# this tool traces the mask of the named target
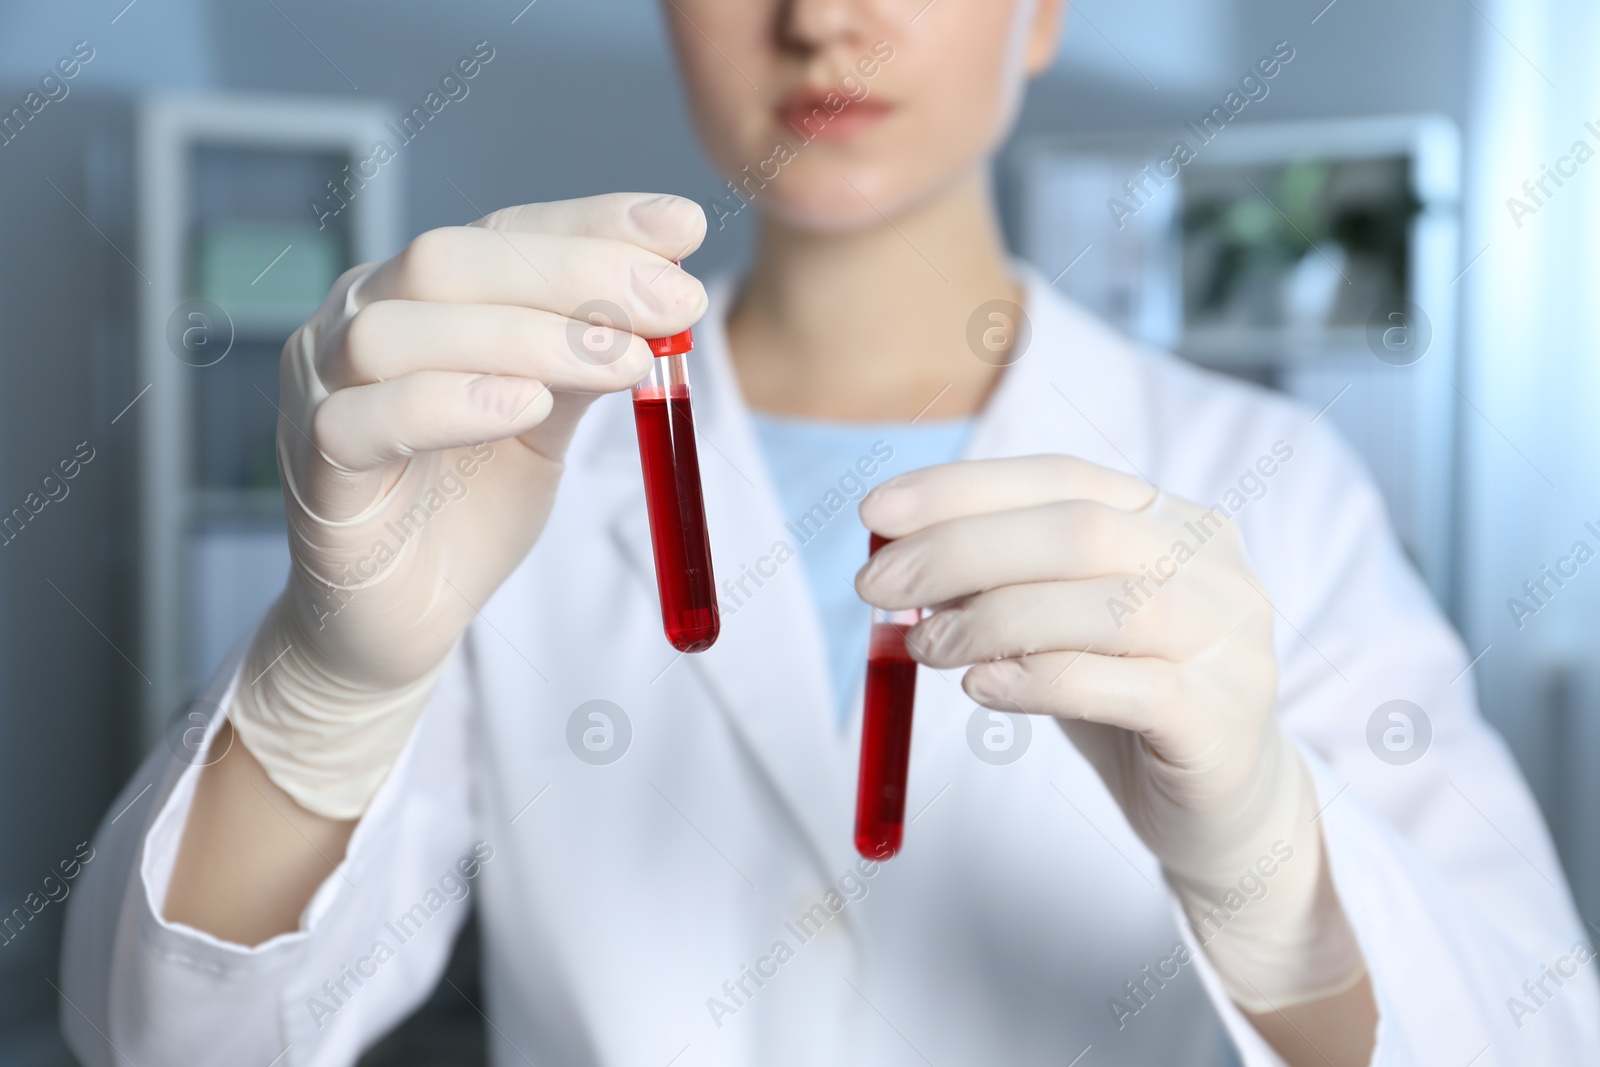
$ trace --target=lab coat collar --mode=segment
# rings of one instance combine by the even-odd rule
[[[696,348],[689,358],[700,464],[724,625],[717,644],[705,653],[677,656],[662,642],[664,669],[697,671],[804,836],[824,879],[834,880],[854,864],[853,814],[860,729],[859,714],[843,735],[835,729],[822,632],[802,568],[793,560],[778,562],[780,541],[795,547],[730,360],[724,322],[737,291],[735,279],[726,277],[709,282],[710,310],[695,328]],[[1137,389],[1124,342],[1091,317],[1053,293],[1048,283],[1028,266],[1017,264],[1014,272],[1024,283],[1033,336],[1026,352],[1004,372],[976,424],[961,458],[971,459],[1050,452],[1076,454],[1133,474],[1143,427],[1132,424],[1139,407],[1128,402]],[[629,403],[621,398],[604,406],[607,420],[596,429],[591,464],[609,471],[617,493],[609,528],[632,568],[654,595],[654,565]],[[1116,444],[1099,427],[1114,424]]]
[[[1029,264],[1013,262],[1013,273],[1025,287],[1025,313],[1032,328],[1028,346],[1004,372],[980,415],[963,458],[972,459],[1047,453],[1073,455],[1142,478],[1149,465],[1148,365],[1143,366],[1133,344],[1103,322],[1056,292],[1049,281]]]

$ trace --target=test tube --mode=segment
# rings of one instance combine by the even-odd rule
[[[650,374],[633,387],[633,402],[664,632],[673,647],[688,654],[709,649],[721,631],[705,517],[686,357],[693,348],[692,330],[674,335],[648,341],[654,357]]]
[[[864,858],[883,861],[897,854],[902,843],[917,665],[907,651],[904,633],[920,620],[920,609],[888,611],[874,608],[871,626],[865,686],[864,713],[855,827],[855,846]],[[888,542],[885,538],[872,533],[869,544],[869,556]]]

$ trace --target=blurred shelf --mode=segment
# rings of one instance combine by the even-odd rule
[[[236,340],[282,342],[310,317],[318,305],[241,307],[222,305],[232,321]]]
[[[1360,356],[1372,359],[1363,328],[1350,326],[1315,329],[1267,329],[1216,326],[1192,328],[1186,331],[1176,348],[1179,354],[1203,365],[1219,369],[1241,369],[1272,368]]]
[[[257,520],[269,519],[281,522],[284,516],[284,504],[281,490],[277,488],[245,489],[201,488],[190,491],[191,513],[198,520],[234,519]]]
[[[139,291],[139,376],[151,385],[141,405],[138,496],[140,503],[139,661],[149,677],[142,713],[146,743],[204,684],[234,641],[248,631],[278,592],[288,568],[282,496],[274,480],[279,350],[289,335],[312,314],[335,277],[355,263],[383,259],[398,250],[404,179],[398,159],[349,202],[329,199],[342,174],[384,136],[390,104],[303,95],[153,95],[139,102],[136,129],[138,243],[149,284]],[[210,361],[178,359],[170,335],[175,311],[200,300],[226,315],[226,353]]]

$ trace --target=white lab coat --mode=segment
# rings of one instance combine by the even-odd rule
[[[857,882],[852,823],[861,710],[836,734],[822,638],[800,562],[771,563],[776,542],[794,544],[730,369],[722,321],[732,286],[717,284],[691,360],[715,570],[726,582],[754,569],[710,652],[681,657],[663,640],[629,398],[603,398],[582,422],[551,522],[536,548],[482,611],[399,762],[294,932],[249,949],[162,920],[161,904],[198,772],[157,750],[111,810],[155,786],[95,839],[99,854],[72,897],[63,964],[63,1025],[85,1064],[347,1065],[434,987],[469,902],[449,900],[459,859],[481,840],[493,854],[468,884],[484,929],[487,1028],[496,1065],[1066,1065],[1230,1062],[1229,1039],[1251,1067],[1279,1062],[1222,993],[1192,935],[1180,929],[1160,872],[1088,765],[1048,719],[1034,719],[1026,755],[999,767],[973,755],[959,673],[920,670],[904,852]],[[1143,475],[1178,496],[1214,503],[1281,440],[1294,451],[1238,516],[1255,570],[1280,612],[1281,715],[1315,772],[1332,875],[1368,961],[1382,1020],[1375,1063],[1448,1065],[1600,1063],[1595,966],[1570,959],[1584,935],[1538,813],[1503,744],[1477,716],[1466,655],[1399,550],[1374,489],[1347,448],[1300,406],[1131,345],[1027,273],[1032,346],[1004,375],[968,443],[967,458],[1062,452]],[[1379,761],[1365,740],[1369,714],[1396,697],[1415,701],[1432,721],[1431,749],[1409,767]],[[601,767],[577,759],[566,740],[570,713],[595,698],[621,706],[633,733],[624,757]],[[211,694],[221,700],[235,668],[226,665]],[[1544,979],[1546,996],[1531,1000],[1522,983]],[[1557,986],[1543,964],[1577,973]],[[852,504],[831,521],[858,523]]]

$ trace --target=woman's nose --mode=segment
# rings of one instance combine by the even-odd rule
[[[779,34],[784,44],[806,50],[819,49],[832,42],[860,35],[871,18],[871,10],[877,6],[874,0],[784,0],[780,17]]]

